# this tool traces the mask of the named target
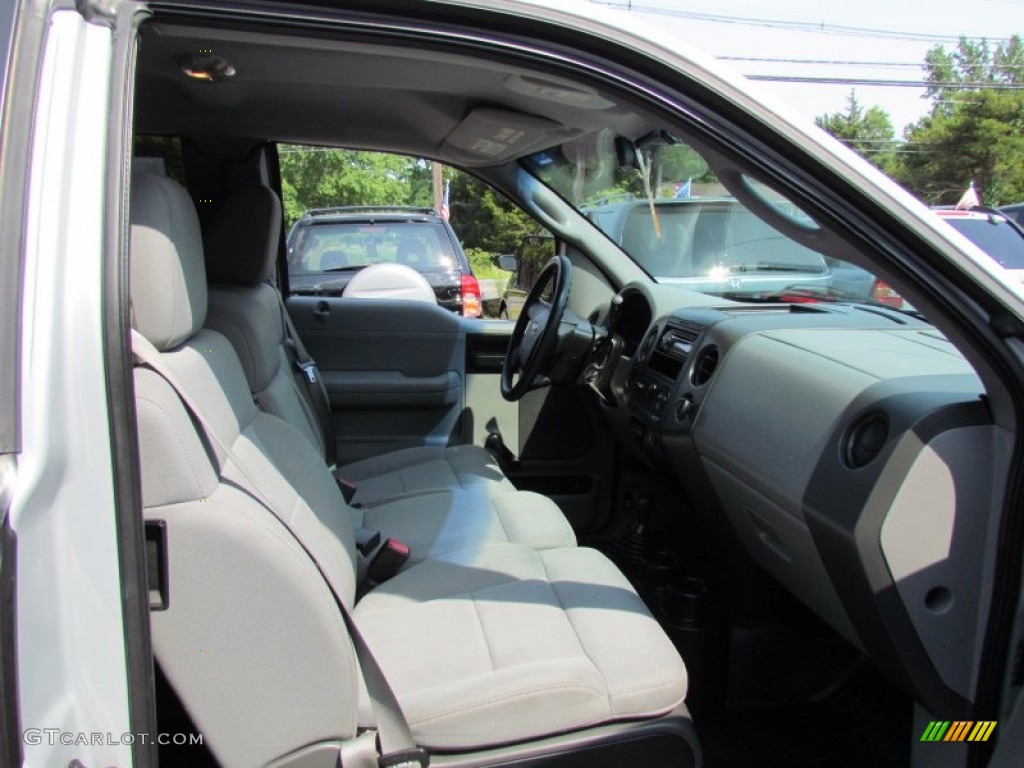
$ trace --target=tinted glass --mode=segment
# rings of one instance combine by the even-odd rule
[[[523,160],[527,169],[566,200],[658,282],[741,302],[855,302],[909,309],[898,294],[871,273],[855,265],[856,255],[848,243],[829,235],[812,216],[766,182],[723,165],[729,172],[720,178],[713,163],[680,137],[666,133],[650,134],[634,141],[602,131],[541,152]]]
[[[423,223],[397,222],[393,223],[349,222],[337,222],[299,226],[289,254],[290,272],[319,272],[355,269],[382,262],[395,262],[405,264],[420,271],[457,270],[457,263],[451,242],[442,226]]]
[[[700,277],[723,271],[742,273],[798,271],[821,275],[827,269],[822,256],[779,233],[736,201],[704,201],[692,199],[687,201],[657,201],[652,214],[650,205],[644,202],[635,203],[626,215],[620,244],[654,277]],[[601,226],[600,215],[590,217]]]
[[[971,240],[1004,267],[1010,269],[1024,269],[1024,236],[1012,225],[998,218],[988,219],[944,218],[944,220]]]

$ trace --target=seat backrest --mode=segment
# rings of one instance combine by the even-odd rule
[[[281,224],[281,204],[275,193],[267,187],[255,186],[232,194],[208,224],[204,239],[206,267],[210,284],[206,326],[226,336],[237,352],[254,400],[261,409],[292,424],[323,457],[325,453],[324,439],[319,422],[287,351],[283,311],[277,289],[268,282],[273,277]]]
[[[135,383],[145,519],[162,523],[168,577],[163,585],[168,607],[152,612],[153,647],[161,667],[218,760],[225,765],[262,765],[308,744],[337,743],[355,735],[359,684],[355,653],[325,577],[350,607],[354,601],[356,570],[354,531],[360,515],[345,504],[328,470],[306,438],[284,421],[255,409],[241,365],[230,342],[218,332],[202,328],[207,299],[199,225],[191,200],[180,186],[165,177],[142,174],[133,179],[131,202],[131,290],[135,327],[159,351],[161,359],[216,433],[217,443],[206,442],[168,381],[146,366],[136,368]],[[269,502],[269,509],[243,490],[242,476],[259,477],[260,495]],[[223,455],[216,444],[229,446],[232,456]]]

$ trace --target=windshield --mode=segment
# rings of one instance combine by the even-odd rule
[[[533,155],[525,164],[538,178],[568,200],[656,281],[735,300],[750,301],[836,300],[879,302],[879,286],[886,292],[884,305],[897,306],[889,288],[836,253],[824,254],[815,249],[822,231],[814,220],[784,196],[758,181],[742,175],[728,186],[716,176],[710,164],[696,149],[663,132],[634,142],[604,132]]]
[[[618,242],[651,275],[663,282],[717,275],[747,275],[753,273],[803,272],[818,277],[828,272],[822,255],[786,238],[733,199],[705,198],[655,200],[655,215],[651,214],[649,205],[644,200],[621,206],[622,230]],[[603,219],[609,227],[603,228],[606,234],[616,236],[614,217]]]
[[[1004,218],[996,216],[987,216],[983,218],[966,218],[944,217],[945,221],[950,224],[992,257],[1006,269],[1024,269],[1024,235]]]

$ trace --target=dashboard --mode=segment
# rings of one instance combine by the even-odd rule
[[[619,293],[599,319],[607,334],[597,368],[587,368],[587,382],[602,395],[605,417],[623,442],[650,464],[673,474],[696,513],[713,518],[767,572],[934,711],[962,712],[971,682],[977,641],[972,629],[984,623],[988,600],[986,579],[976,566],[990,542],[989,521],[995,518],[992,476],[1009,464],[1010,441],[992,422],[980,379],[952,344],[923,320],[883,308],[843,305],[714,305],[712,296],[698,299],[701,305],[678,308],[680,292],[672,287],[631,284]]]

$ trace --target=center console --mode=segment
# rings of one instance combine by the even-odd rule
[[[653,447],[657,430],[665,418],[679,408],[681,383],[698,339],[706,326],[694,321],[670,316],[655,324],[643,340],[634,359],[628,386],[630,412],[634,419],[638,437],[645,447]]]

